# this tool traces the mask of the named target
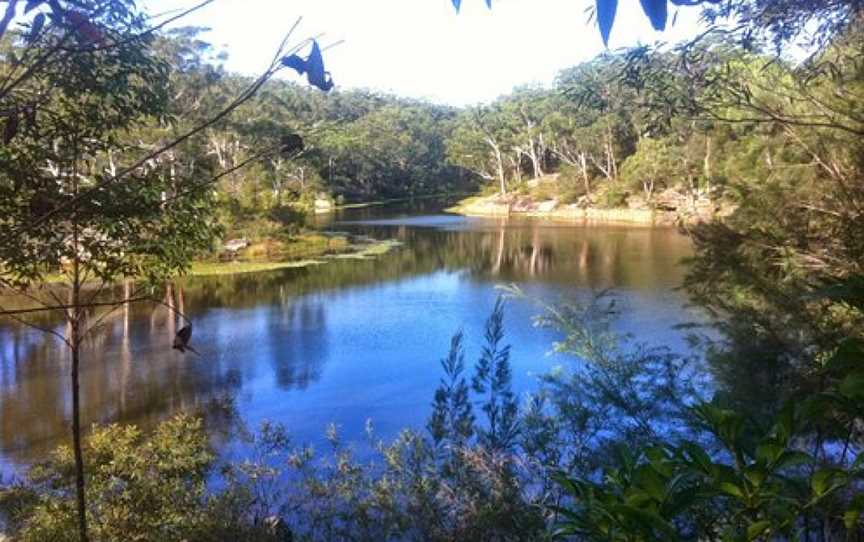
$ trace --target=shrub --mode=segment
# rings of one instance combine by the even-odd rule
[[[268,214],[269,218],[279,224],[284,228],[291,233],[297,233],[307,225],[308,214],[292,205],[279,205],[272,208]]]
[[[554,182],[548,181],[544,182],[540,181],[530,192],[531,196],[537,201],[544,201],[554,199],[558,197],[559,188]]]
[[[584,188],[577,185],[573,186],[569,186],[562,189],[558,196],[560,204],[570,204],[577,203],[582,197],[586,195]]]
[[[179,415],[160,424],[151,435],[146,436],[133,425],[94,427],[87,441],[87,474],[88,518],[92,541],[134,540],[148,542],[239,540],[280,540],[272,526],[251,517],[245,509],[251,501],[242,499],[244,493],[237,488],[214,495],[207,495],[206,481],[213,470],[215,457],[211,451],[201,420],[187,415]],[[20,542],[77,542],[73,457],[69,447],[59,447],[47,461],[31,468],[27,483],[0,492],[0,504],[9,514]],[[226,503],[233,503],[230,514]]]
[[[88,519],[93,540],[134,540],[151,541],[188,539],[205,520],[204,507],[205,476],[213,459],[200,421],[183,415],[161,424],[149,439],[144,439],[140,431],[133,426],[114,425],[95,428],[87,440],[88,473]],[[74,495],[74,461],[71,449],[65,446],[57,449],[49,460],[34,467],[29,473],[31,494],[29,504],[15,511],[17,522],[21,527],[18,539],[22,541],[77,541]]]
[[[616,208],[625,206],[630,194],[625,188],[615,184],[607,185],[607,186],[600,200],[605,208]]]

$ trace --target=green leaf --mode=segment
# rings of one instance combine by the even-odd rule
[[[804,452],[795,450],[787,450],[775,461],[773,468],[777,470],[793,467],[810,463],[814,460],[810,455]]]
[[[719,484],[719,489],[724,493],[737,498],[742,501],[745,497],[744,493],[741,488],[737,485],[729,482],[723,482]]]
[[[766,465],[771,465],[781,456],[784,451],[784,447],[772,442],[769,442],[758,445],[756,452],[756,460]]]
[[[617,508],[625,516],[649,528],[660,532],[662,535],[661,539],[669,542],[676,541],[680,539],[677,532],[671,524],[656,513],[624,505]]]
[[[760,536],[766,533],[771,526],[771,521],[763,520],[753,523],[747,527],[747,540],[752,541],[756,539]]]
[[[847,530],[852,530],[859,522],[862,512],[864,512],[864,495],[859,495],[853,498],[849,508],[845,512],[843,516],[844,520],[844,524]]]
[[[668,477],[672,475],[672,467],[668,461],[668,457],[665,449],[659,446],[655,446],[648,449],[645,454],[649,461],[650,466],[664,477]]]
[[[665,495],[665,484],[659,473],[649,465],[643,465],[636,473],[634,482],[656,501],[661,502]]]
[[[682,444],[681,448],[685,453],[691,464],[695,464],[698,470],[707,473],[709,472],[713,463],[710,457],[698,444],[689,441]]]
[[[744,471],[744,475],[751,484],[756,487],[760,486],[766,478],[767,474],[765,470],[759,464],[755,464],[747,467]]]
[[[857,400],[864,399],[864,371],[858,371],[847,376],[839,385],[839,391],[845,396],[851,399]]]
[[[823,370],[831,373],[844,372],[853,369],[864,367],[864,341],[854,338],[850,338],[843,341],[828,361],[824,365]]]
[[[851,530],[855,527],[859,520],[861,515],[861,508],[853,508],[846,511],[843,516],[844,520],[844,524],[847,530]]]
[[[832,471],[826,469],[815,472],[811,478],[811,488],[816,495],[820,495],[824,493],[828,486],[828,482],[833,473]]]
[[[786,447],[789,441],[796,429],[796,420],[797,410],[795,402],[787,401],[783,406],[777,418],[774,428],[774,434],[778,440],[781,446]]]
[[[816,498],[821,497],[836,489],[841,485],[836,482],[836,479],[844,473],[838,469],[826,468],[815,472],[811,478],[811,488]]]

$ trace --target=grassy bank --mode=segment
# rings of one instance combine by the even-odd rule
[[[384,254],[402,245],[398,241],[390,240],[379,241],[368,238],[343,235],[306,234],[288,242],[271,240],[267,240],[253,244],[239,252],[236,260],[227,262],[207,261],[194,262],[188,272],[188,276],[209,276],[229,274],[262,272],[283,269],[305,267],[324,264],[330,259],[370,259]]]
[[[198,262],[193,263],[186,276],[212,276],[230,274],[263,272],[289,268],[297,268],[320,264],[324,262],[317,260],[298,260],[300,261],[282,262]]]
[[[185,276],[207,276],[274,271],[279,269],[298,268],[324,264],[333,259],[369,259],[383,255],[400,246],[400,242],[393,240],[375,240],[369,238],[344,234],[330,235],[313,233],[295,236],[289,240],[280,240],[268,239],[256,242],[238,252],[235,259],[231,261],[219,261],[217,257],[193,262]],[[44,283],[48,284],[65,282],[69,279],[61,273],[52,273],[45,276]]]

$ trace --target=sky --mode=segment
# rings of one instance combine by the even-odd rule
[[[324,52],[325,63],[338,88],[367,88],[459,106],[490,101],[520,85],[551,84],[559,70],[593,58],[604,49],[596,24],[590,22],[586,8],[594,4],[589,0],[493,0],[493,10],[487,9],[484,0],[465,0],[458,15],[450,0],[219,0],[182,20],[182,24],[212,28],[204,38],[228,52],[227,69],[246,74],[259,74],[268,64],[284,35],[301,15],[303,19],[294,36],[298,40],[319,35],[322,46],[343,42]],[[610,49],[659,41],[672,42],[694,36],[698,31],[698,9],[682,7],[673,26],[662,33],[654,32],[636,0],[620,0],[618,14],[609,45]],[[145,0],[142,4],[152,14],[193,6],[196,0]]]

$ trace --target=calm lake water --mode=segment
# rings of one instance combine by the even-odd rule
[[[615,287],[624,303],[619,327],[649,342],[685,350],[684,338],[672,326],[698,319],[698,314],[683,307],[686,298],[676,290],[683,278],[682,260],[692,252],[689,241],[672,229],[583,225],[525,220],[472,219],[433,212],[425,208],[377,208],[349,211],[322,221],[322,228],[402,241],[401,248],[372,260],[343,259],[310,268],[182,280],[171,287],[172,296],[194,323],[193,343],[202,356],[183,355],[169,348],[178,324],[164,305],[140,306],[118,312],[89,340],[83,355],[82,396],[85,425],[118,421],[147,427],[181,410],[199,410],[217,417],[224,399],[231,399],[240,419],[252,428],[265,419],[285,424],[298,443],[321,444],[326,424],[334,422],[346,440],[360,439],[367,419],[372,419],[378,436],[390,437],[406,426],[423,427],[440,374],[438,360],[446,354],[451,336],[459,329],[465,330],[468,361],[479,356],[483,325],[499,293],[495,285],[517,283],[532,295],[552,301],[579,292]],[[0,473],[16,472],[67,440],[71,402],[68,387],[69,360],[59,341],[0,319]],[[506,314],[507,340],[511,343],[514,384],[519,393],[533,390],[537,375],[572,359],[548,353],[557,334],[530,325],[539,308],[526,301],[509,300]],[[63,332],[61,322],[47,321],[42,324]]]

